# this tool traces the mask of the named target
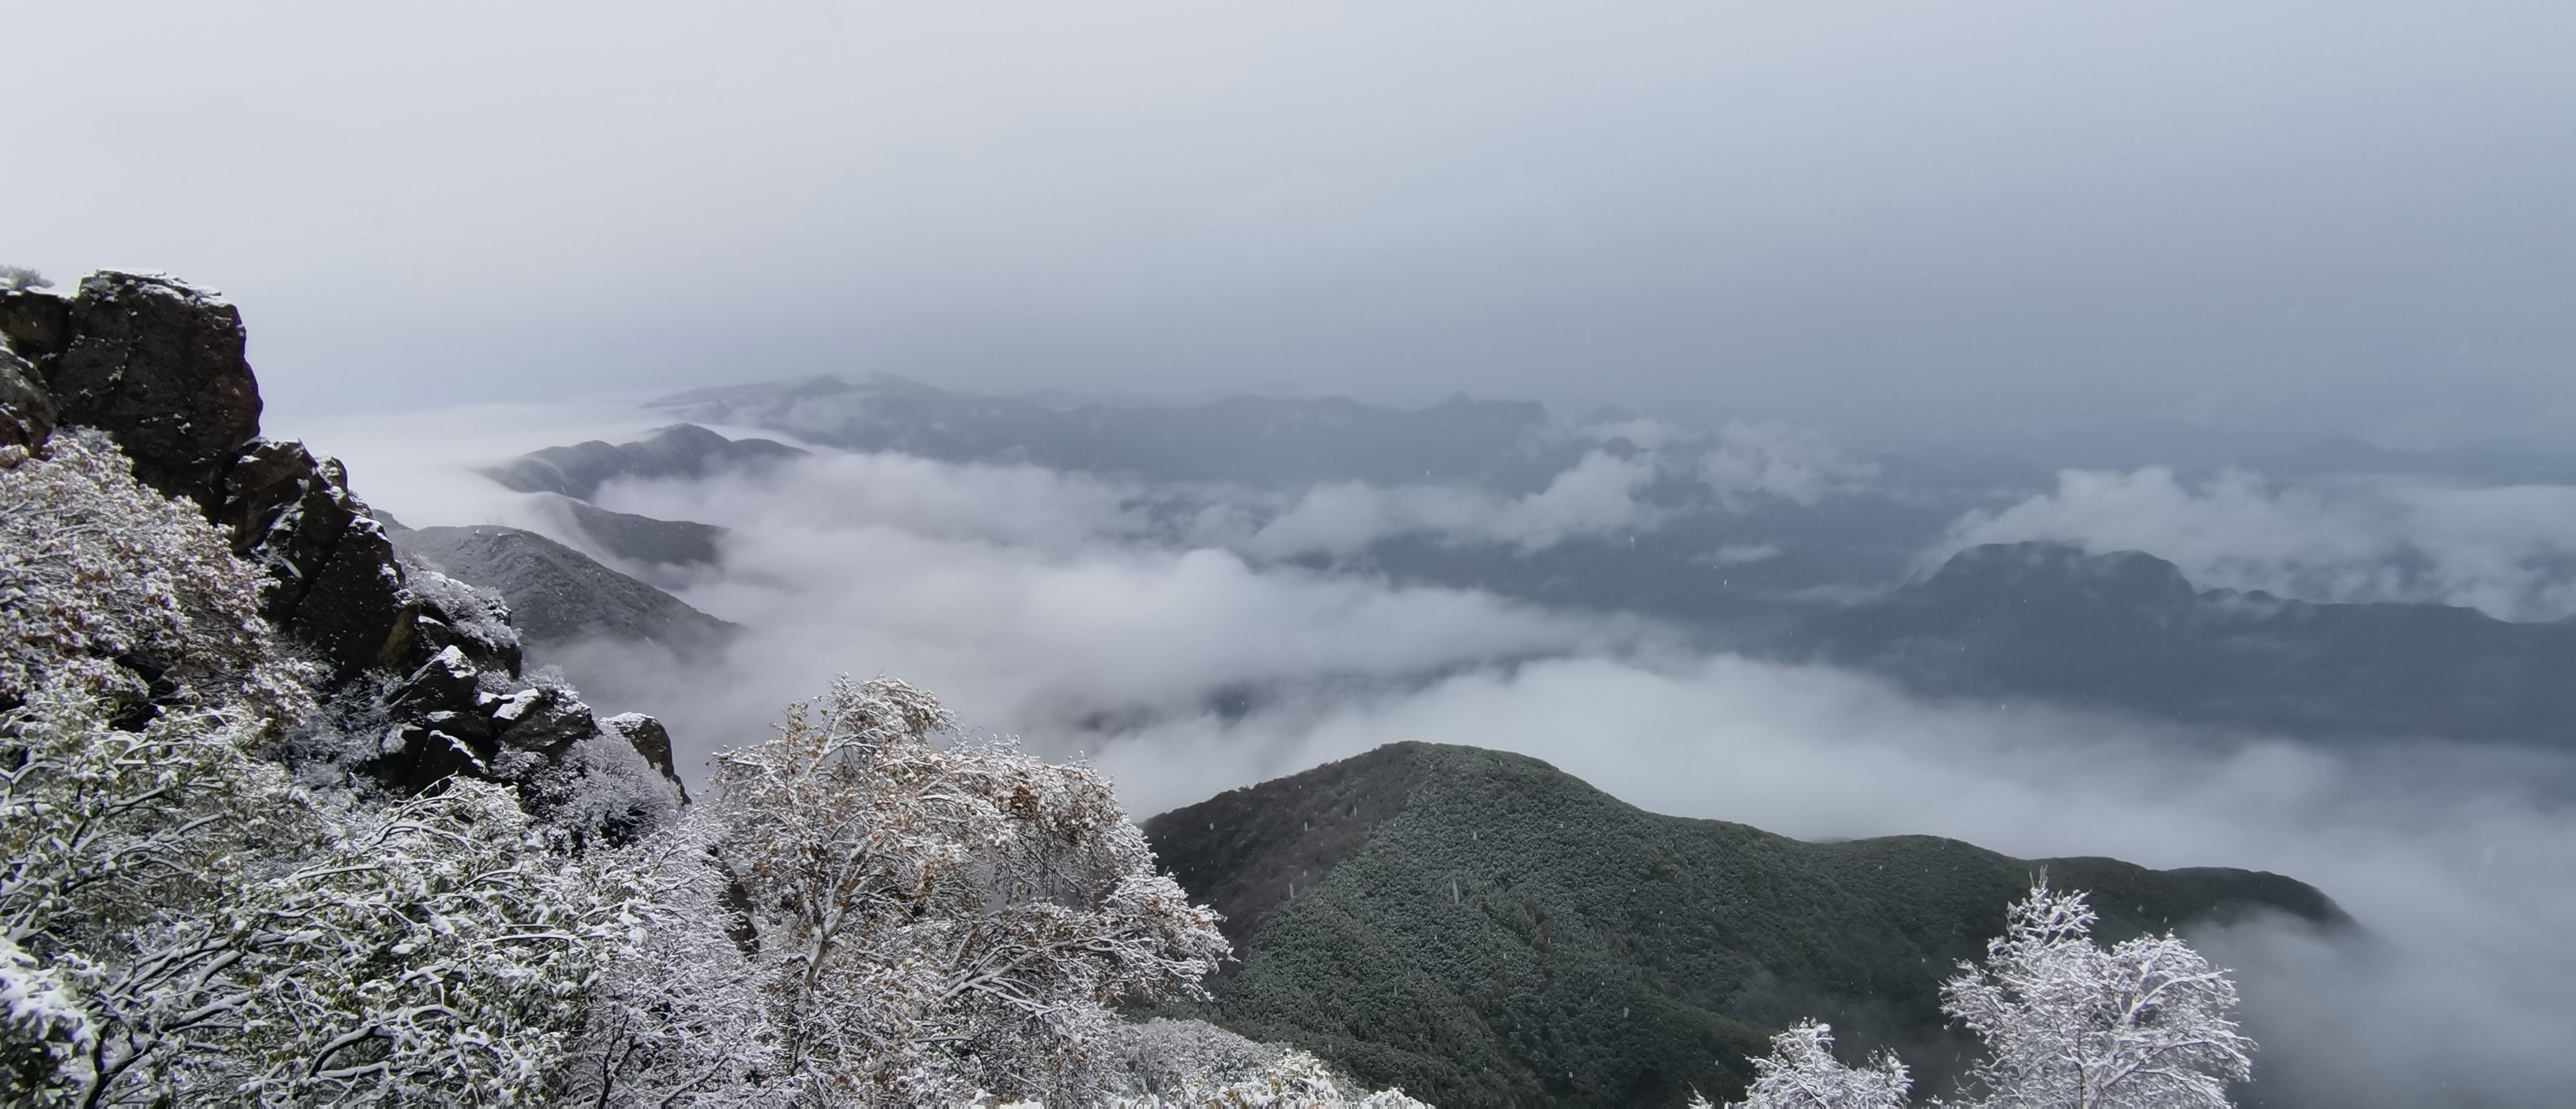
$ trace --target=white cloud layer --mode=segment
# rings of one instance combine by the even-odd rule
[[[2559,619],[2576,613],[2576,487],[2539,485],[2468,487],[2409,477],[2352,478],[2287,486],[2239,471],[2223,472],[2195,486],[2159,466],[2127,473],[2071,470],[2060,474],[2057,489],[1991,513],[1973,513],[1956,522],[1940,556],[1972,544],[2040,540],[2074,543],[2094,553],[2139,549],[2174,562],[2200,588],[2264,589],[2284,596],[2321,601],[2417,601],[2474,607],[2505,620]]]
[[[1229,550],[1193,545],[1143,509],[1127,487],[1025,466],[957,465],[896,456],[824,455],[770,477],[616,485],[601,495],[609,508],[728,526],[724,571],[681,592],[691,604],[754,629],[732,652],[726,678],[692,701],[651,695],[672,677],[610,645],[572,668],[588,690],[650,698],[704,745],[744,738],[743,723],[769,720],[786,700],[810,695],[837,672],[896,674],[938,691],[976,725],[1038,736],[1080,736],[1293,688],[1414,682],[1463,667],[1536,656],[1625,650],[1658,634],[1642,620],[1551,613],[1479,592],[1412,587],[1251,562]]]
[[[1312,552],[1347,556],[1385,538],[1427,532],[1453,541],[1502,543],[1526,551],[1542,550],[1570,538],[1652,529],[1661,515],[1635,495],[1656,476],[1651,460],[1621,458],[1596,450],[1553,479],[1545,489],[1516,499],[1458,485],[1381,487],[1355,482],[1326,485],[1309,490],[1284,512],[1260,525],[1240,546],[1264,558],[1281,558]]]
[[[2293,928],[2255,924],[2197,938],[2240,973],[2266,1082],[2297,1104],[2543,1103],[2576,1083],[2576,1062],[2560,1046],[2576,1033],[2576,963],[2558,923],[2576,918],[2576,813],[2547,788],[2576,781],[2570,759],[2430,747],[2338,752],[2096,716],[1926,703],[1849,673],[1697,653],[1649,623],[1546,611],[1473,591],[1417,588],[1266,563],[1200,542],[1210,525],[1175,494],[1022,466],[961,466],[900,457],[824,454],[769,479],[615,486],[607,507],[730,526],[725,568],[682,595],[752,630],[721,664],[695,667],[605,644],[563,659],[594,705],[663,715],[692,772],[714,746],[757,739],[784,701],[815,694],[835,672],[896,675],[937,691],[974,727],[1023,733],[1032,747],[1060,756],[1088,750],[1140,816],[1402,738],[1465,743],[1532,753],[1650,811],[1736,820],[1799,837],[1944,834],[2023,856],[2104,854],[2155,866],[2228,865],[2274,870],[2320,885],[2372,930],[2372,944],[2326,944]],[[2461,568],[2478,536],[2538,534],[2508,517],[2548,509],[2550,491],[2281,490],[2237,477],[2194,490],[2149,473],[2069,476],[2056,493],[1961,527],[2044,532],[2075,519],[2104,542],[2194,553],[2205,565],[2332,564],[2369,558],[2389,534],[2449,536]],[[489,513],[464,485],[389,473],[358,458],[359,489],[390,488],[394,507]],[[1527,506],[1561,490],[1631,489],[1571,479],[1461,524],[1598,518]],[[2416,507],[2376,530],[2357,505]]]
[[[1876,464],[1849,456],[1827,437],[1815,430],[1782,423],[1730,421],[1719,430],[1713,448],[1699,461],[1699,477],[1731,507],[1756,494],[1777,497],[1801,505],[1813,505],[1829,496],[1857,492],[1878,474]]]

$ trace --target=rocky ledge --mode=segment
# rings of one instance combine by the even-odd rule
[[[214,292],[160,275],[100,271],[83,279],[69,296],[31,288],[0,288],[0,463],[41,453],[56,427],[91,427],[110,436],[133,461],[137,477],[169,496],[185,498],[230,534],[234,551],[268,575],[263,615],[329,672],[324,691],[382,718],[381,746],[360,768],[388,787],[415,791],[456,774],[516,782],[534,806],[548,803],[545,783],[562,781],[605,740],[632,748],[680,794],[668,735],[658,722],[635,713],[599,722],[568,688],[516,689],[523,662],[517,633],[501,596],[401,563],[383,523],[350,488],[345,468],[293,441],[261,438],[262,404],[239,313]]]

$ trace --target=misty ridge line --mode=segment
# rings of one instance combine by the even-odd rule
[[[1342,426],[1371,441],[1346,456],[1315,457],[1326,435],[1285,445],[1309,455],[1250,463],[1266,487],[1187,491],[1158,511],[1178,539],[1274,560],[1311,554],[1343,559],[1387,538],[1417,533],[1452,544],[1509,543],[1533,553],[1569,539],[1654,533],[1694,506],[1757,513],[1765,502],[1803,507],[1858,494],[1936,503],[1956,515],[1911,558],[1876,568],[1884,586],[1926,574],[1967,545],[2038,540],[2070,543],[2097,554],[2136,549],[2176,562],[2195,583],[2323,602],[2413,601],[2469,606],[2506,620],[2560,620],[2576,610],[2576,486],[2530,481],[2570,467],[2542,458],[2493,453],[2408,454],[2335,438],[2189,471],[2149,464],[2127,471],[2046,468],[1996,455],[1979,458],[1854,455],[1812,429],[1733,420],[1711,432],[1614,414],[1568,423],[1529,403],[1453,400],[1410,413],[1343,400],[1299,401],[1249,396],[1172,409],[967,395],[882,376],[859,385],[832,378],[690,391],[651,403],[664,412],[814,436],[819,441],[967,462],[1028,462],[1127,482],[1131,499],[1174,498],[1168,485],[1205,486],[1206,457],[1237,450],[1247,424],[1264,440],[1279,436],[1264,418]],[[1698,560],[1733,566],[1770,558],[1774,543],[1714,543]],[[1409,457],[1383,444],[1397,426],[1417,441]]]

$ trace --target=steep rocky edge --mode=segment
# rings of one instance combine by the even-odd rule
[[[551,767],[584,739],[614,737],[633,747],[677,788],[667,735],[657,722],[635,715],[602,723],[567,689],[510,690],[521,670],[519,646],[505,603],[437,573],[408,573],[378,519],[354,493],[338,461],[315,457],[298,442],[260,439],[261,400],[238,311],[213,293],[161,275],[102,272],[85,277],[68,297],[36,289],[0,289],[0,452],[40,452],[55,426],[88,426],[109,435],[132,460],[138,478],[168,495],[187,498],[230,534],[235,552],[267,573],[262,614],[327,669],[326,693],[365,699],[382,718],[382,743],[360,769],[395,789],[419,789],[454,774],[489,776],[501,765]]]
[[[1725,822],[1659,816],[1631,807],[1534,758],[1466,747],[1404,742],[1157,816],[1144,825],[1158,856],[1192,895],[1222,911],[1241,962],[1217,980],[1208,1016],[1246,1035],[1308,1047],[1373,1085],[1395,1085],[1442,1106],[1533,1104],[1680,1105],[1694,1088],[1713,1097],[1738,1093],[1769,1034],[1803,1016],[1830,1020],[1847,1048],[1896,1047],[1934,1090],[1949,1080],[1973,1047],[1943,1026],[1937,984],[2001,930],[2004,908],[2044,869],[2055,884],[2092,891],[2106,940],[2252,912],[2282,912],[2326,927],[2345,924],[2344,914],[2318,890],[2282,876],[2229,869],[2155,871],[2104,858],[2018,860],[1953,840],[1916,836],[1812,844]]]
[[[1813,619],[1793,646],[1797,654],[1886,673],[1925,693],[1955,696],[2030,696],[2196,722],[2284,732],[2314,739],[2428,736],[2566,748],[2576,741],[2576,622],[2511,623],[2469,609],[2430,604],[2322,604],[2283,599],[2266,593],[2196,589],[2174,564],[2136,551],[2094,555],[2060,544],[2024,543],[1969,547],[1928,577],[1872,601]]]

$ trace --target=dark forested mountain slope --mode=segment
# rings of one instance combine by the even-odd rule
[[[1896,1046],[1937,1089],[1968,1047],[1941,1026],[1937,984],[2002,928],[2004,909],[2044,867],[2055,884],[2092,891],[2106,940],[2246,911],[2274,910],[2337,925],[2343,914],[2316,889],[2277,875],[2226,869],[2155,871],[2108,859],[2022,860],[1932,836],[1810,844],[1731,823],[1660,816],[1627,805],[1536,759],[1467,747],[1404,743],[1166,813],[1145,825],[1159,856],[1189,891],[1224,913],[1242,963],[1216,982],[1211,1017],[1245,1034],[1307,1046],[1373,1085],[1397,1085],[1438,1105],[1681,1104],[1695,1088],[1714,1097],[1738,1092],[1770,1033],[1805,1015],[1830,1020],[1847,1047]]]
[[[584,639],[599,638],[622,642],[659,644],[685,657],[718,648],[741,628],[701,612],[657,588],[617,572],[572,549],[534,533],[506,527],[486,526],[405,529],[394,534],[395,545],[406,555],[425,560],[459,581],[499,591],[508,597],[516,628],[536,654]]]
[[[2195,589],[2173,564],[2135,551],[2093,556],[2064,545],[2026,543],[1975,547],[1957,554],[1937,573],[1873,601],[1818,617],[1807,625],[1795,646],[1802,654],[1888,673],[1923,691],[1944,695],[2034,696],[2172,718],[2317,737],[2427,736],[2567,747],[2576,737],[2576,622],[2508,623],[2469,609],[2426,604],[2320,604],[2281,599],[2265,593]]]
[[[651,567],[682,568],[710,566],[720,559],[719,545],[728,529],[693,521],[663,519],[603,509],[580,499],[559,495],[547,495],[564,513],[569,524],[597,548],[616,558]]]

